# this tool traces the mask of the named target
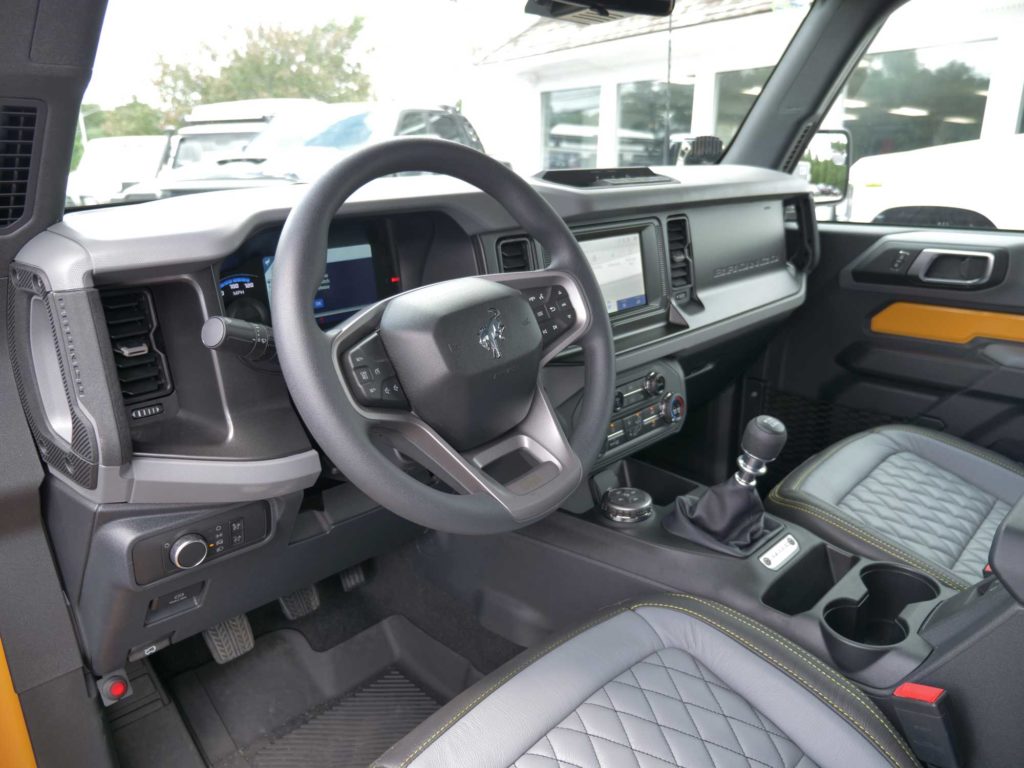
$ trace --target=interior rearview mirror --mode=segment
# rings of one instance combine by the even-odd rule
[[[793,173],[811,184],[815,205],[834,205],[845,199],[847,193],[850,161],[850,136],[847,130],[820,130],[812,138]]]
[[[585,24],[603,20],[613,20],[629,15],[667,16],[672,13],[676,0],[527,0],[526,13]]]

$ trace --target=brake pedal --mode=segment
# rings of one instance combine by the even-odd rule
[[[320,597],[315,585],[310,585],[278,599],[279,605],[286,618],[293,621],[312,613],[320,607]]]
[[[215,661],[219,664],[225,664],[239,657],[252,650],[254,646],[254,638],[251,626],[246,616],[241,614],[203,631],[204,640]]]
[[[340,576],[341,584],[344,592],[351,592],[366,582],[366,572],[363,564],[358,564],[347,569],[341,572]]]

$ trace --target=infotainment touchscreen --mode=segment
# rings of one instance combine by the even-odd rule
[[[333,326],[378,300],[377,283],[371,247],[368,243],[328,248],[325,273],[313,303],[314,314],[321,327]],[[268,256],[263,259],[264,270],[268,296],[272,290],[272,268],[274,257]]]
[[[580,245],[594,271],[610,314],[647,304],[642,260],[641,235],[635,232],[582,240]]]

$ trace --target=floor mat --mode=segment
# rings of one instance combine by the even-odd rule
[[[282,629],[260,637],[254,651],[222,667],[213,662],[175,677],[170,686],[185,720],[208,764],[217,768],[289,768],[293,766],[343,768],[367,765],[442,705],[482,676],[466,660],[424,633],[402,616],[392,616],[345,642],[324,651],[315,651],[300,632]]]
[[[305,768],[309,766],[366,766],[417,725],[438,709],[440,703],[396,667],[388,670],[376,680],[331,705],[253,754],[250,761],[255,768]]]

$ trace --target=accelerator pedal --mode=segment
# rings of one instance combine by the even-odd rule
[[[320,597],[315,585],[310,585],[278,599],[281,609],[287,619],[293,621],[310,614],[320,608]]]
[[[206,644],[215,661],[219,664],[225,664],[239,657],[252,650],[254,646],[254,638],[251,626],[246,616],[242,614],[231,618],[204,631],[203,636]]]

